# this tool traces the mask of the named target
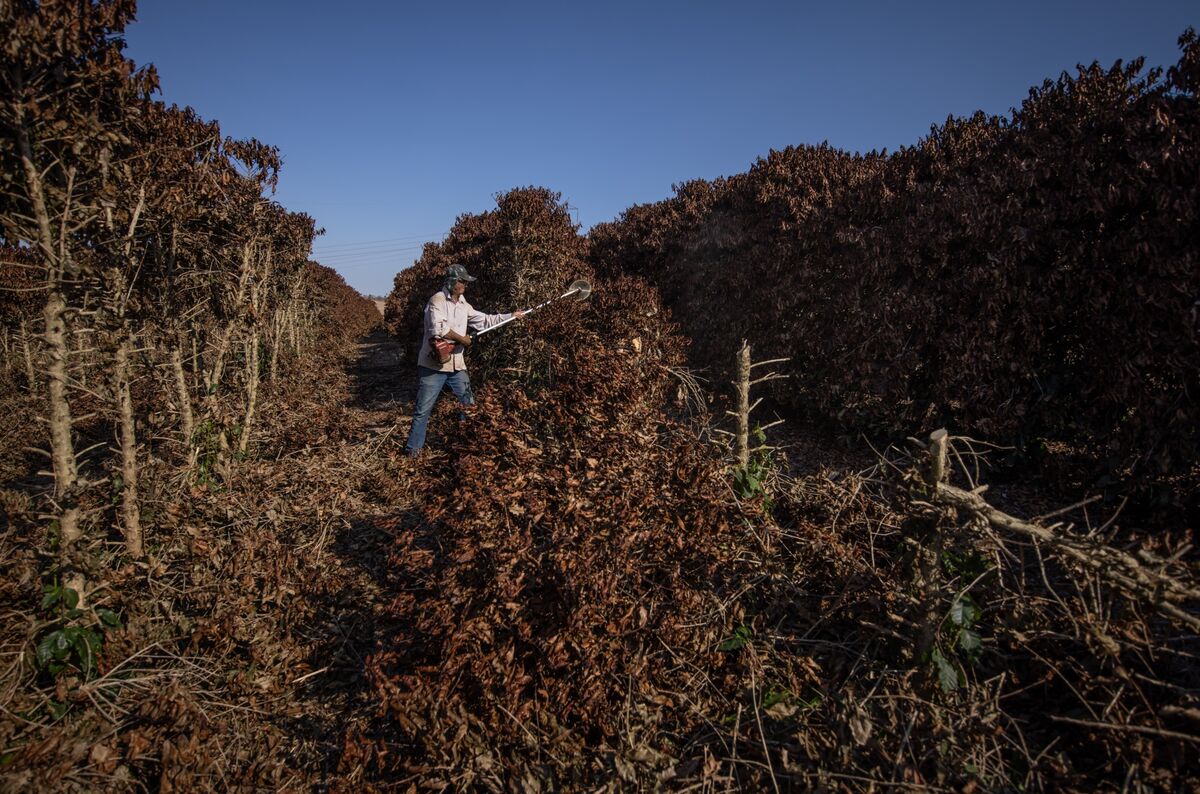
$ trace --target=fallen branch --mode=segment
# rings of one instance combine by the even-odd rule
[[[980,516],[995,528],[1036,540],[1090,569],[1131,596],[1138,597],[1150,603],[1161,614],[1200,632],[1200,617],[1180,607],[1179,603],[1200,601],[1200,590],[1186,584],[1160,570],[1153,570],[1145,566],[1134,556],[1113,547],[1060,534],[1050,527],[1017,518],[995,508],[983,499],[980,491],[968,491],[940,481],[944,469],[946,430],[939,430],[930,435],[931,462],[927,482],[934,491],[936,500]]]

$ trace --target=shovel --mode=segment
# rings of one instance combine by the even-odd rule
[[[587,281],[580,278],[571,283],[566,292],[559,296],[545,301],[537,306],[524,310],[524,314],[528,314],[538,310],[557,300],[573,296],[577,302],[587,299],[591,293],[591,284]],[[476,338],[506,324],[517,318],[512,317],[475,334]]]

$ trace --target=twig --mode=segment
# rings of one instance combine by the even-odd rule
[[[1107,730],[1135,732],[1166,737],[1200,744],[1200,736],[1192,735],[1149,726],[1109,723],[1082,720],[1054,715],[1048,715],[1052,721],[1072,724],[1081,726]]]
[[[779,790],[779,786],[775,774],[761,719],[758,703],[756,684],[756,678],[752,667],[751,670],[751,678],[752,702],[754,710],[760,738],[774,790],[778,794]]]
[[[291,683],[295,684],[299,684],[308,679],[325,672],[331,669],[331,666],[328,666],[315,670],[296,679]]]
[[[1071,505],[1031,518],[1030,521],[1035,522],[1041,522],[1047,519],[1068,513],[1092,503],[1102,498],[1100,495],[1094,495]]]
[[[1164,715],[1171,716],[1182,716],[1196,721],[1200,721],[1200,709],[1194,708],[1187,708],[1169,705],[1165,705],[1160,708],[1160,712]]]

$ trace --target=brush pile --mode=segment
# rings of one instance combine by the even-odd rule
[[[896,452],[865,475],[827,472],[792,481],[777,458],[772,489],[750,499],[736,497],[720,449],[679,416],[677,369],[685,347],[653,291],[634,278],[599,283],[591,303],[555,305],[524,326],[544,364],[496,371],[464,419],[447,399],[435,420],[437,452],[417,464],[390,463],[398,478],[423,484],[416,508],[397,524],[389,561],[389,629],[366,665],[382,717],[375,727],[347,736],[341,767],[353,782],[410,777],[430,784],[503,790],[515,780],[533,791],[617,786],[862,787],[871,781],[935,788],[1053,787],[1083,790],[1129,776],[1153,787],[1170,788],[1186,782],[1195,698],[1197,648],[1186,623],[1156,615],[1153,591],[1124,589],[1063,548],[1104,544],[1057,525],[1048,530],[1063,546],[993,529],[983,514],[939,502],[922,479],[926,459]],[[1176,585],[1185,615],[1198,605],[1195,558],[1185,533],[1163,533],[1131,545]],[[959,440],[965,461],[973,447]]]
[[[451,460],[437,459],[421,472],[432,488],[421,519],[400,531],[390,559],[394,627],[367,664],[386,727],[348,737],[342,763],[362,779],[399,778],[500,791],[514,780],[535,791],[613,786],[870,789],[871,781],[939,790],[992,790],[1013,787],[1087,791],[1133,779],[1148,790],[1178,790],[1194,783],[1188,760],[1197,740],[1197,640],[1186,622],[1156,616],[1154,596],[1126,591],[1058,546],[998,530],[976,513],[931,501],[921,478],[925,460],[898,454],[865,477],[824,471],[774,492],[774,508],[732,500],[711,454],[682,428],[663,421],[610,435],[631,413],[584,402],[578,414],[560,404],[535,406],[523,393],[496,390],[461,428]],[[1187,593],[1184,614],[1197,614],[1196,556],[1183,535],[1141,541],[1140,553]],[[547,431],[542,412],[566,420],[588,416],[583,427],[568,434]],[[1061,525],[1049,534],[1081,546],[1104,545]],[[606,379],[582,371],[580,381],[598,388]]]

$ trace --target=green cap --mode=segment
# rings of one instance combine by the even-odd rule
[[[477,279],[471,276],[463,265],[459,264],[451,264],[447,270],[446,277],[448,281],[460,281],[473,282]]]

